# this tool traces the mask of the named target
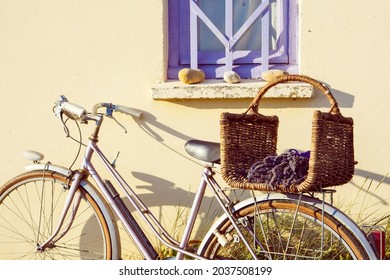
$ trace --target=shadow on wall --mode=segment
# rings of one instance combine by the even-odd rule
[[[160,144],[169,150],[194,163],[201,165],[198,161],[194,159],[190,156],[184,151],[184,146],[185,142],[196,137],[192,137],[176,130],[158,121],[156,117],[152,114],[143,110],[141,120],[136,120],[136,122],[141,129],[152,138]],[[183,147],[180,151],[166,144],[164,138],[157,131],[163,131],[179,139],[183,140]],[[200,139],[203,140],[211,140],[209,139]],[[218,119],[215,120],[218,122]]]
[[[371,196],[378,200],[381,205],[388,205],[390,204],[388,198],[385,198],[375,193],[375,192],[379,186],[383,184],[388,185],[390,185],[390,179],[386,173],[386,175],[382,175],[364,170],[360,169],[355,169],[355,175],[359,176],[366,179],[368,182],[372,181],[367,188],[363,188],[363,186],[360,186],[351,181],[351,184],[357,188],[361,191],[365,192]],[[372,182],[375,182],[375,188],[370,187]]]
[[[76,256],[79,252],[81,260],[93,260],[101,258],[104,252],[104,249],[102,245],[101,235],[98,234],[101,232],[94,230],[100,227],[95,218],[91,217],[87,221],[83,227],[82,232],[87,232],[87,235],[83,234],[80,237],[80,246],[81,250],[73,252]],[[83,250],[83,245],[87,243],[90,250]],[[92,236],[91,232],[92,233],[96,233],[96,236]],[[87,238],[88,235],[88,240]]]
[[[183,230],[194,200],[198,186],[185,190],[180,188],[176,188],[174,183],[164,179],[146,173],[138,172],[132,172],[133,176],[146,183],[143,185],[137,185],[134,189],[136,193],[138,189],[148,190],[151,193],[143,193],[139,195],[140,199],[146,204],[148,208],[158,207],[157,218],[160,222],[164,221],[174,222],[178,228],[168,228],[166,229],[170,234],[178,230]],[[222,210],[214,197],[203,196],[203,199],[197,220],[199,229],[197,233],[193,238],[201,238],[206,232],[211,225],[210,222],[222,215]],[[231,190],[226,193],[234,200],[243,200],[251,196],[251,192],[240,190],[235,190]],[[176,207],[177,212],[172,217],[165,215],[163,207],[172,206]],[[129,209],[133,209],[127,197],[122,198]]]

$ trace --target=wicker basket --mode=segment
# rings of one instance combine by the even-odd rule
[[[352,178],[354,171],[353,122],[352,118],[342,117],[338,105],[329,88],[317,81],[306,76],[296,75],[286,75],[271,81],[261,88],[245,113],[241,114],[222,113],[220,122],[221,144],[221,168],[222,176],[229,186],[235,188],[265,191],[271,191],[295,193],[321,191],[325,188],[345,184]],[[331,105],[329,113],[315,111],[312,124],[312,135],[308,173],[303,182],[287,186],[281,185],[271,188],[267,183],[254,183],[248,182],[247,175],[252,164],[270,155],[276,155],[278,116],[265,116],[258,113],[259,102],[265,93],[275,85],[290,81],[298,81],[310,84],[321,91],[328,99]]]

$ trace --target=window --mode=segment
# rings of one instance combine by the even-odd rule
[[[226,70],[234,70],[243,78],[259,78],[262,71],[272,68],[286,70],[290,72],[296,72],[296,25],[297,15],[296,1],[280,0],[169,0],[169,44],[168,79],[177,79],[177,72],[183,68],[199,68],[204,70],[208,79],[221,78]]]

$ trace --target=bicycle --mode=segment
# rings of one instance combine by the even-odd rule
[[[219,143],[197,140],[190,140],[185,145],[185,149],[190,155],[204,164],[200,181],[181,240],[173,238],[122,177],[100,149],[98,143],[99,132],[105,117],[110,117],[120,112],[140,119],[142,112],[125,106],[108,103],[97,103],[90,114],[81,106],[71,103],[63,96],[55,103],[54,114],[62,120],[65,128],[64,116],[81,124],[94,123],[94,128],[85,149],[84,157],[80,168],[72,170],[50,163],[41,163],[44,155],[31,151],[25,156],[35,162],[26,166],[27,172],[13,178],[0,188],[0,259],[121,259],[121,241],[115,217],[119,219],[145,260],[160,259],[159,255],[144,231],[120,196],[114,182],[126,196],[134,210],[152,233],[162,243],[176,252],[174,259],[197,259],[201,260],[216,259],[377,259],[376,252],[365,232],[348,217],[330,203],[325,202],[325,195],[332,196],[332,192],[318,194],[323,198],[316,198],[316,194],[262,193],[250,191],[251,196],[241,202],[235,201],[228,196],[227,190],[219,185],[214,176],[220,162],[220,148]],[[208,186],[223,212],[222,216],[210,227],[199,244],[193,244],[190,239],[205,191]],[[102,178],[92,162],[92,154],[100,160],[115,182]],[[89,178],[92,178],[95,184],[90,183]]]

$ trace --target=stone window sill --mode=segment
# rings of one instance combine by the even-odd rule
[[[226,83],[221,80],[205,80],[204,82],[197,84],[184,84],[176,80],[154,84],[152,87],[152,95],[153,99],[158,100],[192,99],[226,99],[249,98],[255,97],[257,93],[266,82],[259,80],[243,80],[239,83],[235,84],[230,84]],[[290,82],[277,85],[268,90],[263,98],[311,98],[313,95],[313,87],[309,84],[298,82]]]

